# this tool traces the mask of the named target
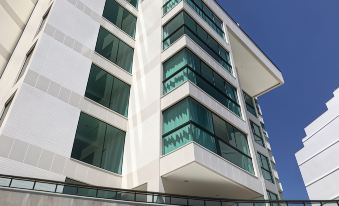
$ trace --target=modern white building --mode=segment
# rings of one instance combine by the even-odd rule
[[[15,48],[28,21],[37,2],[37,0],[20,1],[6,0],[2,0],[0,3],[0,23],[1,27],[0,38],[0,76],[1,76]]]
[[[339,89],[334,91],[334,97],[326,103],[327,111],[320,116],[305,128],[306,137],[302,139],[304,147],[296,153],[296,157],[304,182],[310,199],[330,199],[332,200],[339,199],[339,130],[338,132],[339,124]]]
[[[170,0],[166,2],[159,0],[77,0],[38,0],[20,39],[0,78],[0,174],[39,178],[60,181],[79,182],[91,185],[208,197],[247,199],[281,199],[282,190],[261,112],[256,99],[284,83],[281,72],[214,0]]]

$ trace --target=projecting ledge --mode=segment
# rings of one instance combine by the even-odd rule
[[[279,70],[263,52],[246,37],[239,38],[236,34],[231,31],[230,30],[229,34],[233,57],[234,57],[234,63],[237,70],[239,79],[243,89],[247,93],[251,96],[256,97],[268,92],[284,83],[284,80],[282,74]]]
[[[197,196],[202,196],[223,198],[248,199],[258,198],[263,196],[262,186],[258,178],[238,167],[226,160],[195,143],[192,142],[164,156],[160,160],[160,174],[163,180],[165,192]]]

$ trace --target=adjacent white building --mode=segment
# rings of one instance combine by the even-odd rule
[[[0,81],[0,174],[23,176],[62,181],[75,181],[93,185],[199,196],[244,199],[274,199],[281,198],[282,189],[268,137],[257,98],[284,83],[282,73],[215,1],[170,0],[166,1],[136,0],[38,0],[33,12],[13,53],[7,64]]]
[[[320,116],[305,128],[306,137],[302,139],[304,147],[296,153],[296,157],[304,182],[310,199],[339,199],[339,184],[338,186],[339,178],[339,134],[338,130],[339,126],[339,89],[334,91],[334,97],[326,103],[327,111]]]

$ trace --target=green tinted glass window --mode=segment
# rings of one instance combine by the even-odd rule
[[[187,35],[194,41],[212,57],[219,63],[230,73],[232,73],[232,67],[230,61],[229,53],[213,38],[209,34],[191,17],[184,11],[178,14],[170,21],[163,27],[163,48],[166,49],[177,40],[185,34]]]
[[[279,200],[279,199],[278,195],[274,193],[267,190],[267,192],[269,200]],[[278,205],[277,203],[276,205]]]
[[[131,73],[132,69],[133,57],[134,50],[124,42],[118,38],[102,27],[100,27],[95,50],[97,52],[101,55],[130,73]]]
[[[125,32],[130,36],[133,37],[135,36],[136,24],[137,18],[133,15],[127,10],[114,0],[106,0],[106,1],[103,13],[103,17],[104,17],[108,20],[114,24],[119,28]]]
[[[163,64],[163,91],[165,95],[184,83],[185,81],[189,80],[218,101],[238,116],[241,116],[240,106],[238,102],[237,91],[235,87],[234,87],[225,80],[210,67],[204,62],[197,57],[193,52],[186,48],[176,54],[168,60]]]
[[[124,0],[128,2],[136,8],[138,8],[138,0]]]
[[[184,0],[203,20],[219,35],[223,38],[225,37],[223,29],[223,23],[208,7],[205,3],[200,0]],[[183,0],[169,0],[164,3],[163,8],[163,14],[166,14],[182,1]]]
[[[163,112],[163,154],[167,154],[191,142],[194,142],[202,146],[228,160],[240,167],[252,173],[254,172],[247,141],[246,135],[227,122],[223,120],[192,98],[186,98]]]
[[[130,92],[130,86],[124,82],[116,78],[115,77],[113,87],[111,99],[110,106],[111,109],[127,117],[128,113],[129,98]]]
[[[118,113],[127,117],[128,113],[129,98],[130,90],[130,86],[97,66],[93,64],[92,65],[87,85],[85,96],[102,105],[109,108]]]
[[[189,111],[189,103],[188,99],[184,99],[186,100],[180,102],[174,107],[172,107],[166,110],[168,112],[163,113],[163,132],[164,134],[170,131],[187,122],[190,120]]]
[[[248,93],[243,92],[244,96],[244,98],[246,106],[247,111],[254,115],[254,116],[258,116],[257,115],[254,102],[252,97],[247,94]]]
[[[264,140],[263,140],[260,127],[251,121],[250,122],[251,126],[253,135],[254,137],[255,142],[260,145],[264,147],[265,147]]]
[[[87,163],[116,173],[121,174],[122,163],[123,155],[125,132],[122,131],[103,122],[84,113],[81,113],[80,116],[76,133],[71,156],[73,158]]]
[[[260,153],[258,153],[258,159],[261,169],[262,174],[265,180],[269,181],[273,183],[274,183],[274,182],[271,170],[269,163],[269,161],[267,157]]]

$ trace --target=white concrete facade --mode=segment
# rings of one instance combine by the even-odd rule
[[[305,184],[308,194],[311,199],[339,199],[339,187],[337,183],[339,182],[339,158],[337,158],[339,154],[339,134],[338,130],[339,124],[339,89],[334,91],[334,97],[326,103],[327,111],[320,116],[305,128],[306,137],[302,139],[304,147],[296,153],[296,158]]]
[[[0,2],[0,24],[3,28],[0,34],[0,78],[17,44],[26,25],[37,2],[37,0],[19,1],[4,0]]]
[[[267,190],[279,195],[282,191],[277,172],[271,166],[272,174],[276,177],[273,183],[263,179],[257,157],[257,151],[274,161],[270,146],[263,147],[254,142],[249,119],[259,125],[263,120],[261,114],[257,117],[246,111],[246,105],[242,94],[243,90],[253,97],[257,97],[284,83],[281,73],[218,5],[215,1],[204,0],[205,4],[224,22],[225,39],[221,38],[184,0],[164,16],[162,11],[163,1],[146,0],[140,1],[137,9],[124,0],[115,0],[137,18],[136,37],[132,38],[102,16],[106,0],[39,0],[0,81],[0,111],[2,111],[9,99],[14,97],[0,127],[0,174],[6,174],[64,181],[66,177],[88,184],[111,187],[126,188],[145,188],[150,191],[228,198],[256,199],[267,198]],[[189,95],[210,110],[246,134],[254,168],[254,175],[212,152],[193,142],[167,155],[162,155],[162,112]],[[194,84],[188,81],[165,96],[162,90],[163,71],[162,63],[184,48],[188,48],[228,82],[236,88],[242,115],[238,116]],[[93,166],[71,158],[71,153],[81,111],[126,132],[122,173],[118,174]],[[162,42],[162,27],[183,9],[190,15],[225,49],[230,53],[233,74],[226,72],[221,65],[188,36],[184,35],[167,49],[163,51]],[[131,86],[127,118],[85,97],[85,92],[92,62]],[[94,51],[100,26],[103,27],[134,49],[132,74],[127,72]],[[33,53],[22,79],[17,80],[27,53],[32,49]],[[40,32],[36,33],[43,17],[49,11],[48,16]],[[267,137],[264,144],[269,145]]]

